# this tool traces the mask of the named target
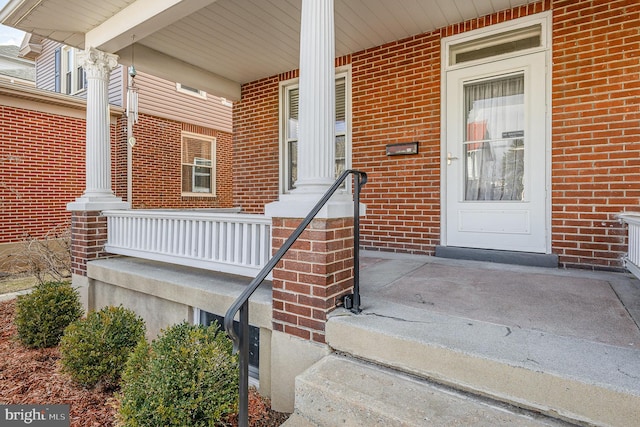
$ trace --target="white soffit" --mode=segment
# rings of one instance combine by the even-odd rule
[[[299,59],[300,0],[36,0],[11,0],[0,14],[0,20],[7,25],[83,49],[85,38],[111,52],[121,51],[129,45],[134,34],[136,43],[175,59],[177,64],[183,63],[230,81],[245,83],[297,68]],[[336,55],[341,56],[514,7],[535,2],[534,0],[335,0]]]

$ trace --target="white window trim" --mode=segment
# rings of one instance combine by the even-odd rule
[[[280,131],[279,140],[280,161],[279,178],[279,190],[280,194],[287,194],[292,190],[288,188],[289,161],[288,146],[286,139],[287,137],[287,123],[286,119],[287,115],[288,102],[287,91],[299,85],[299,78],[292,79],[280,82],[279,87],[279,127]],[[351,169],[352,165],[352,96],[351,65],[336,68],[335,73],[335,79],[344,78],[345,82],[345,118],[346,122],[345,143],[345,169]],[[346,187],[351,192],[351,177],[346,179]]]
[[[441,64],[443,73],[450,70],[467,67],[511,57],[542,51],[550,49],[552,37],[551,12],[548,11],[512,20],[459,34],[443,38],[441,44],[442,59]],[[523,29],[538,24],[541,26],[541,43],[539,47],[532,48],[476,60],[450,65],[451,59],[450,55],[453,46],[468,43],[490,36],[499,36],[500,34]]]
[[[188,86],[189,85],[184,85],[184,86],[180,83],[176,83],[176,91],[180,93],[182,93],[198,98],[206,100],[207,98],[207,93],[204,91],[194,88],[192,88],[198,91],[196,92],[193,90],[188,89],[184,88]]]
[[[79,64],[78,55],[79,51],[71,46],[63,46],[61,50],[60,77],[60,93],[72,95],[78,94],[79,93],[86,89],[84,82],[80,88],[77,84],[78,80],[78,70]],[[69,71],[71,72],[71,87],[67,94],[67,79],[66,76]],[[72,59],[71,70],[68,70],[67,56],[70,51],[72,55]]]
[[[217,176],[216,157],[217,141],[215,137],[189,132],[182,131],[181,134],[181,144],[180,148],[181,152],[180,160],[181,186],[181,195],[184,197],[216,197],[217,193]],[[185,137],[201,140],[206,142],[210,142],[211,146],[211,192],[186,192],[182,191],[182,167],[185,163],[182,157],[183,153],[183,145]],[[195,169],[191,173],[195,175]]]

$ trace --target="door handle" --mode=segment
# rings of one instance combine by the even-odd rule
[[[452,160],[458,160],[458,157],[456,157],[452,156],[451,152],[448,152],[447,155],[447,165],[450,165]]]

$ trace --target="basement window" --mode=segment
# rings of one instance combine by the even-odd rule
[[[259,358],[260,336],[260,329],[257,327],[249,325],[249,374],[250,378],[256,381],[259,380]],[[224,334],[224,317],[199,309],[195,309],[196,314],[195,323],[202,325],[209,326],[215,322],[217,322]],[[234,321],[234,328],[239,329],[239,322]]]

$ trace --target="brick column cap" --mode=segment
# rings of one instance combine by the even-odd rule
[[[299,194],[281,194],[279,200],[265,205],[265,216],[273,218],[305,218],[322,196],[321,194]],[[322,219],[329,219],[353,217],[353,199],[351,194],[339,191],[334,195],[320,211],[315,218]],[[360,216],[366,215],[366,205],[360,203]]]
[[[126,210],[131,209],[131,204],[118,197],[113,196],[101,197],[91,197],[83,196],[67,204],[67,210],[72,212],[83,211],[89,212],[93,211],[116,210]]]

